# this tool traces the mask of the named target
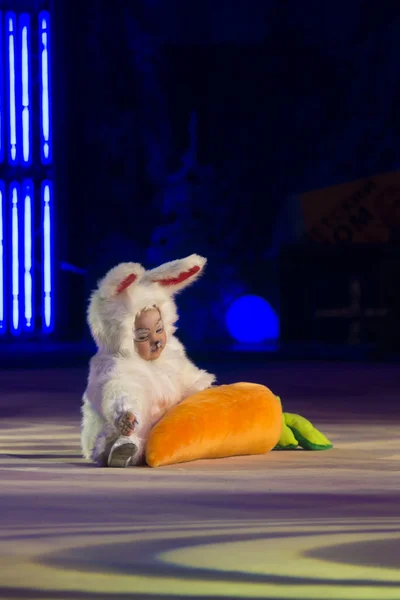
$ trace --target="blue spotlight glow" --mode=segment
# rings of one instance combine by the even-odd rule
[[[16,63],[15,59],[16,49],[16,18],[14,13],[7,13],[6,18],[8,57],[8,80],[9,102],[9,160],[10,164],[17,164],[17,130],[16,107]]]
[[[4,118],[3,114],[4,110],[3,89],[3,78],[4,77],[0,76],[0,164],[4,159]],[[0,12],[0,59],[1,73],[3,70],[4,61],[3,50],[3,18],[1,10]]]
[[[253,295],[240,296],[229,308],[226,315],[226,325],[231,336],[237,341],[243,343],[260,343],[268,341],[276,341],[279,337],[279,318],[268,302],[263,298]]]
[[[11,204],[11,208],[10,212],[11,216],[11,284],[12,306],[12,313],[11,330],[13,334],[19,334],[20,330],[19,299],[19,214],[19,199],[20,193],[18,183],[11,183],[9,191]]]
[[[5,268],[4,253],[4,216],[5,194],[5,189],[4,182],[0,181],[0,335],[4,333],[6,329],[5,324],[5,298],[4,291],[5,285],[4,272]]]
[[[54,318],[53,311],[53,275],[52,254],[53,208],[53,194],[52,183],[48,180],[42,183],[41,195],[42,201],[42,221],[43,243],[42,272],[43,270],[43,331],[48,333],[52,331]]]
[[[22,103],[21,127],[22,133],[22,152],[23,164],[28,165],[31,161],[31,122],[30,99],[30,17],[26,13],[20,16],[19,20],[21,47],[21,81]]]
[[[24,329],[30,332],[33,328],[33,278],[32,274],[33,258],[33,248],[32,244],[33,236],[33,198],[34,198],[32,181],[28,180],[23,182],[22,190],[22,194],[24,210]]]
[[[42,11],[39,16],[39,27],[40,67],[40,87],[41,109],[41,159],[43,164],[49,164],[52,160],[52,142],[51,119],[51,93],[50,70],[50,59],[51,61],[50,46],[51,39],[50,32],[50,14],[46,11]]]

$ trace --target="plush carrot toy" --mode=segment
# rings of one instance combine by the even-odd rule
[[[171,408],[165,415],[151,430],[146,447],[146,461],[149,466],[156,467],[203,459],[220,458],[243,455],[264,454],[274,449],[293,449],[300,446],[308,450],[319,450],[331,448],[332,444],[302,416],[283,413],[280,398],[264,386],[251,383],[238,383],[230,385],[218,386],[204,390],[187,398],[179,404]]]

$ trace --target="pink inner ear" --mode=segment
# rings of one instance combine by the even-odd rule
[[[194,275],[200,271],[200,266],[194,266],[189,270],[185,272],[180,273],[177,277],[159,280],[154,280],[155,283],[158,283],[163,286],[172,286],[177,285],[181,283]]]
[[[132,273],[132,274],[129,275],[119,283],[116,289],[116,294],[118,295],[124,291],[126,289],[137,279],[137,275],[136,275]]]

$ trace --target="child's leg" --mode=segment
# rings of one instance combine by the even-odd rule
[[[145,452],[145,448],[151,426],[151,422],[140,422],[135,424],[132,434],[128,436],[123,436],[119,431],[114,429],[111,435],[106,436],[104,444],[99,444],[99,450],[103,456],[102,460],[105,465],[111,467],[123,467],[140,465],[144,463]],[[104,456],[107,457],[105,461]]]
[[[101,467],[107,466],[108,458],[111,448],[115,442],[120,436],[119,432],[108,424],[106,424],[98,435],[95,441],[92,452],[91,458],[94,463]]]

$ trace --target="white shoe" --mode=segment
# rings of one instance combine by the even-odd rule
[[[108,458],[107,465],[109,467],[119,468],[123,468],[131,466],[136,453],[138,449],[136,445],[127,437],[119,437],[116,441],[111,448]]]

